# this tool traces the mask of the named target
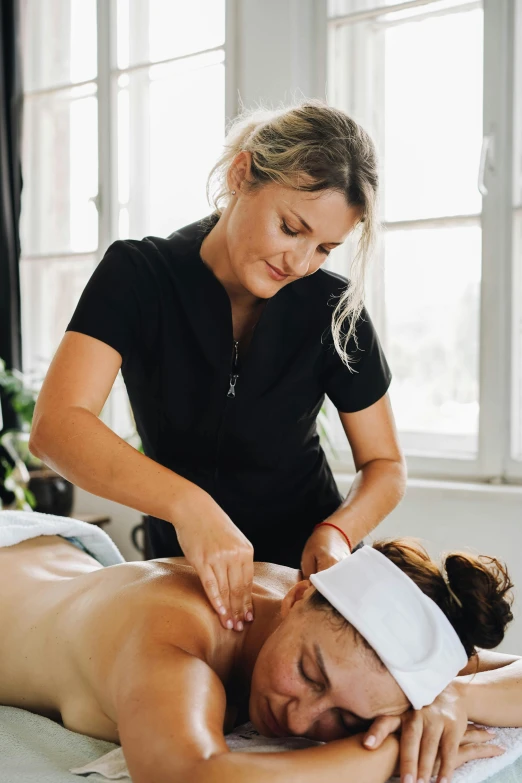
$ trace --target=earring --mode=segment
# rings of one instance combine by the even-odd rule
[[[232,190],[231,193],[231,195],[236,195],[236,191],[234,190]]]

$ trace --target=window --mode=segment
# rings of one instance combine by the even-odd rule
[[[153,0],[26,0],[24,24],[24,70],[25,92],[21,273],[24,369],[42,378],[60,341],[85,284],[110,243],[116,239],[151,234],[162,236],[210,212],[205,196],[206,176],[222,148],[225,126],[225,0],[196,0],[190,3]],[[107,416],[114,429],[125,435],[131,427],[121,375],[113,390]]]
[[[329,0],[329,100],[361,122],[375,140],[381,165],[380,215],[383,230],[368,289],[368,303],[394,374],[390,392],[397,423],[412,475],[503,480],[522,478],[522,431],[521,290],[521,188],[519,171],[513,202],[510,198],[512,176],[522,156],[512,146],[513,99],[522,93],[514,87],[513,77],[521,78],[520,43],[517,64],[513,55],[514,4],[508,1],[414,0],[401,4],[376,0]],[[349,250],[338,250],[331,261],[339,272],[349,270]],[[342,459],[346,442],[338,425],[338,443]],[[518,117],[518,138],[522,128]]]

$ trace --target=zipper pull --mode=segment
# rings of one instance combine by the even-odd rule
[[[236,396],[235,391],[235,387],[239,376],[236,374],[231,374],[230,377],[230,383],[228,392],[227,397],[229,398],[233,398]]]

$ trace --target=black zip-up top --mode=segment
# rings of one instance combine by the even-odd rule
[[[122,372],[144,450],[149,457],[195,483],[210,493],[254,545],[255,558],[299,567],[301,550],[314,525],[333,512],[342,500],[319,442],[315,420],[327,394],[339,411],[352,412],[366,408],[384,396],[392,377],[368,314],[364,309],[349,351],[356,360],[353,373],[345,367],[334,349],[331,332],[332,308],[348,282],[343,277],[321,269],[313,275],[288,284],[267,302],[244,358],[233,336],[231,306],[227,292],[198,254],[203,240],[216,221],[207,219],[182,228],[167,239],[153,237],[115,242],[108,250],[87,284],[67,329],[87,334],[112,346],[122,357]],[[151,518],[150,536],[155,558],[181,554],[172,524]]]

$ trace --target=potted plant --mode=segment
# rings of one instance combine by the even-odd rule
[[[0,444],[3,448],[4,454],[0,463],[0,482],[3,486],[3,494],[4,504],[18,508],[32,508],[36,511],[66,516],[71,513],[74,501],[74,485],[68,481],[31,454],[28,447],[29,438],[40,382],[17,370],[7,370],[4,361],[0,358],[0,386],[3,392],[3,397],[14,412],[18,421],[18,427],[5,430],[0,437]]]

